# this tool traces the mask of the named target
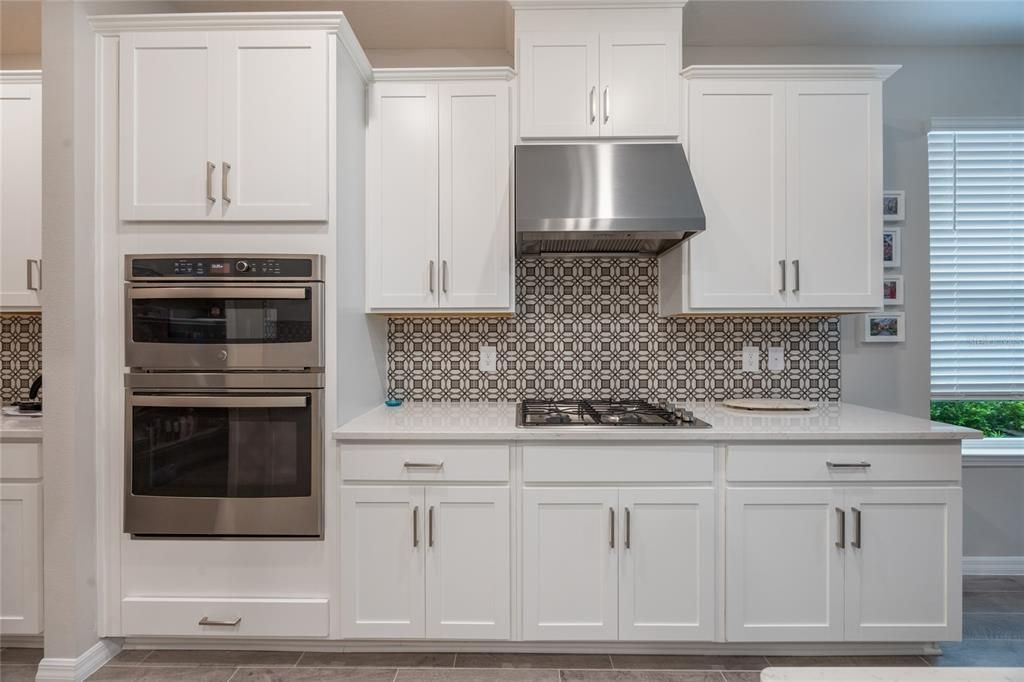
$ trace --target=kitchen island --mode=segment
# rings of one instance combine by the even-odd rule
[[[574,651],[609,642],[633,651],[672,650],[762,653],[882,653],[935,651],[935,642],[961,639],[961,439],[981,437],[974,431],[845,403],[821,403],[808,412],[770,414],[737,410],[712,402],[685,405],[713,428],[517,426],[515,403],[410,403],[397,408],[378,407],[337,429],[342,527],[341,638],[380,641],[417,640],[443,647],[471,639],[518,648]]]

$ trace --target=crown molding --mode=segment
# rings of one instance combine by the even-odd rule
[[[682,8],[686,5],[688,0],[511,0],[510,4],[513,10],[582,9],[643,9]]]
[[[902,65],[695,65],[683,69],[682,76],[687,80],[704,79],[777,79],[794,80],[809,79],[848,80],[879,80],[884,81],[900,69]]]
[[[515,71],[509,67],[432,67],[428,68],[381,68],[373,69],[373,81],[460,80],[512,80],[515,76]]]
[[[34,84],[41,83],[42,78],[42,74],[41,70],[0,70],[0,84]]]

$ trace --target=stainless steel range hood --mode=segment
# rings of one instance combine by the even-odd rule
[[[681,144],[602,144],[522,145],[516,146],[515,185],[515,217],[517,252],[521,255],[572,253],[659,253],[705,229],[705,217]]]

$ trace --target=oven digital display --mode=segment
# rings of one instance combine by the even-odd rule
[[[223,274],[232,272],[232,267],[230,262],[209,262],[208,269],[209,274]]]

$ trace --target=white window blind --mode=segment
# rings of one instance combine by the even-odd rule
[[[997,399],[1024,398],[1024,130],[932,131],[928,137],[930,200],[931,326],[931,392],[934,399]]]

